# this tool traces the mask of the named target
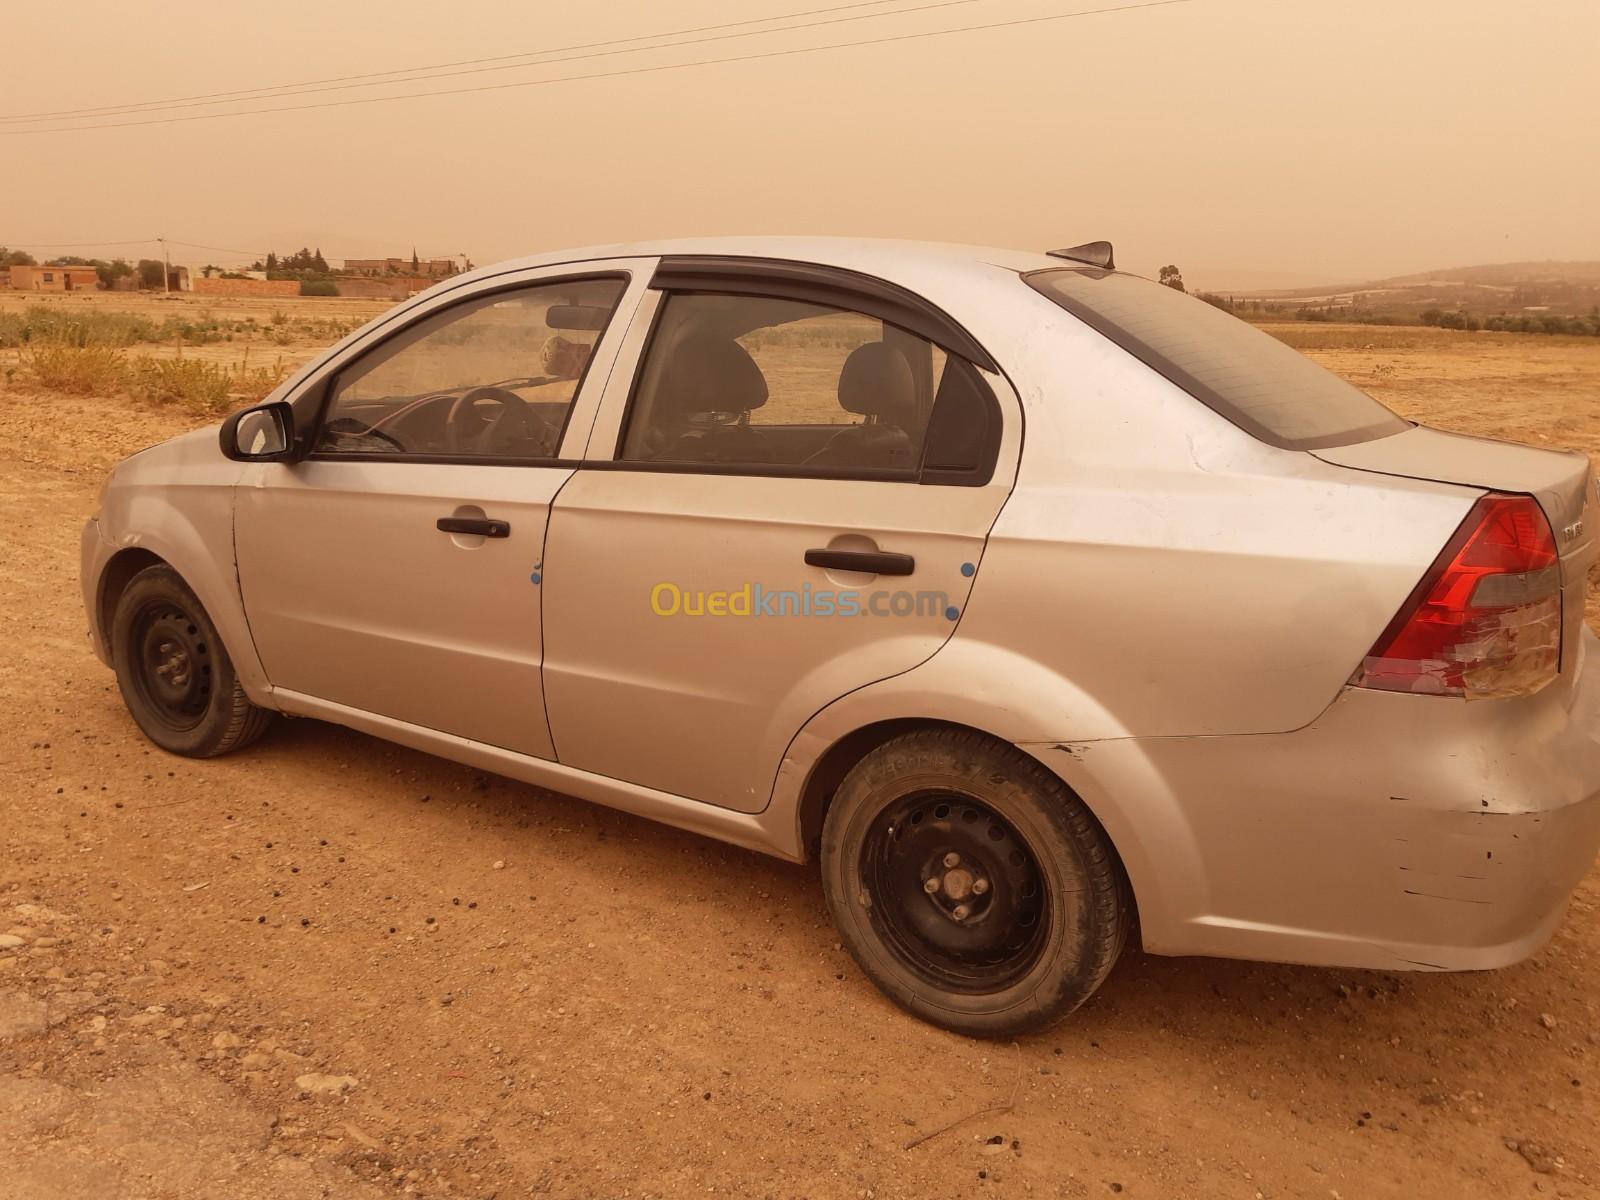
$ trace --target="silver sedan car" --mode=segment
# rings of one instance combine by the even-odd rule
[[[1149,952],[1395,969],[1478,969],[1517,962],[1548,938],[1600,844],[1600,681],[1583,615],[1586,573],[1600,551],[1600,498],[1586,458],[1420,428],[1228,313],[1115,268],[1105,242],[1045,254],[851,240],[728,239],[586,249],[522,259],[454,278],[384,314],[308,364],[263,404],[118,465],[82,538],[82,579],[93,643],[145,735],[171,753],[208,757],[250,744],[277,714],[316,718],[795,861],[818,858],[827,906],[862,970],[897,1003],[932,1022],[975,1035],[1009,1035],[1057,1020],[1092,995],[1132,936]]]

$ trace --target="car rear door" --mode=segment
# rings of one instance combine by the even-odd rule
[[[300,462],[254,464],[236,489],[236,550],[245,609],[260,658],[273,689],[534,755],[552,757],[540,675],[543,647],[538,580],[550,503],[573,472],[569,459],[583,444],[623,326],[638,289],[630,291],[627,263],[517,273],[447,295],[359,344],[306,385],[322,391],[312,453]]]
[[[607,392],[584,465],[555,498],[544,562],[545,687],[557,757],[564,764],[748,813],[765,808],[783,751],[810,715],[849,691],[923,663],[952,636],[982,560],[985,539],[1011,488],[1021,431],[1017,398],[984,353],[949,319],[914,300],[779,264],[665,262],[636,314]]]

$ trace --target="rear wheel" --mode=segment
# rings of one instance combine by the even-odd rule
[[[253,705],[245,695],[215,626],[191,590],[171,568],[160,564],[137,573],[126,587],[116,605],[111,628],[112,656],[120,691],[131,715],[150,741],[171,752],[192,757],[210,757],[243,747],[257,739],[271,721],[271,712]]]
[[[942,1027],[977,1036],[1006,1036],[1044,1027],[1073,1011],[1098,988],[1121,952],[1132,918],[1131,898],[1114,852],[1094,818],[1061,782],[1020,750],[966,731],[924,730],[897,737],[866,756],[844,779],[828,812],[823,834],[822,875],[827,903],[848,949],[873,981],[901,1006]]]

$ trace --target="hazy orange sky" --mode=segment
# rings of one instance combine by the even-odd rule
[[[48,254],[147,256],[154,247],[107,244],[157,236],[256,253],[319,244],[327,256],[465,252],[480,262],[566,245],[680,234],[788,232],[907,237],[1043,248],[1103,237],[1114,240],[1122,264],[1147,274],[1173,261],[1199,286],[1248,287],[1350,281],[1437,267],[1529,259],[1600,259],[1599,4],[1594,0],[1198,0],[1178,5],[743,62],[434,98],[143,126],[43,133],[39,123],[0,121],[0,243]],[[539,50],[841,5],[844,0],[768,0],[738,6],[689,0],[566,5],[509,0],[165,1],[157,7],[112,0],[7,7],[0,116],[141,102]],[[1116,0],[972,0],[915,12],[546,66],[270,101],[285,104],[544,79],[1006,21],[1098,7]],[[829,20],[928,4],[934,0],[890,0],[804,19]],[[238,263],[242,256],[175,247],[174,261]],[[114,122],[215,112],[215,108],[97,118]]]

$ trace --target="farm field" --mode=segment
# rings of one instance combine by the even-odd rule
[[[1063,1026],[1012,1045],[971,1042],[912,1021],[874,991],[835,941],[812,868],[798,868],[311,721],[282,722],[250,751],[206,763],[165,757],[140,738],[84,637],[76,543],[106,470],[124,455],[217,417],[205,404],[43,388],[22,345],[2,340],[39,298],[0,294],[0,493],[7,516],[0,568],[0,1086],[0,1195],[274,1199],[384,1197],[1043,1197],[1582,1197],[1600,1186],[1600,873],[1591,871],[1554,941],[1522,966],[1476,975],[1392,974],[1127,955],[1102,991]],[[1266,328],[1410,417],[1450,429],[1585,451],[1600,465],[1600,339],[1298,323]],[[115,343],[117,354],[290,368],[387,305],[353,300],[177,300],[109,295],[42,301],[58,315],[127,316],[172,336]],[[1600,589],[1590,587],[1588,621],[1600,629]]]

